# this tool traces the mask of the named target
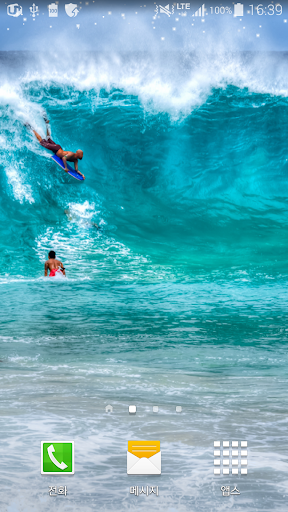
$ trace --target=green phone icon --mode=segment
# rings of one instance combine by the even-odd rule
[[[74,441],[67,441],[63,442],[57,441],[41,441],[41,474],[51,475],[68,474],[74,474]]]

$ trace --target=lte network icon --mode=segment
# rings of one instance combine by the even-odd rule
[[[65,10],[66,14],[70,17],[76,17],[79,12],[78,7],[77,9],[77,4],[73,4],[71,3],[69,4],[65,4]]]
[[[129,408],[129,414],[136,414],[136,405],[130,405]]]
[[[49,17],[58,17],[58,5],[55,3],[51,3],[53,4],[48,5],[48,9]]]
[[[22,6],[20,6],[17,4],[11,4],[7,6],[7,14],[10,16],[14,17],[18,17],[21,15],[23,15],[22,8]]]

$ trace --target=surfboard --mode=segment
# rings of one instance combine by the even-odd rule
[[[68,174],[78,180],[83,180],[84,178],[68,164],[68,162],[67,161]],[[62,159],[55,155],[51,155],[51,157],[64,171],[65,169],[65,167],[63,162]]]

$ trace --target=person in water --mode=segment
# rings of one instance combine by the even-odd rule
[[[65,269],[61,261],[56,259],[56,254],[54,251],[50,251],[48,255],[48,259],[45,263],[44,271],[44,275],[47,276],[48,274],[48,268],[50,272],[49,278],[50,277],[55,277],[57,273],[57,275],[59,275],[66,276],[65,271]]]
[[[98,230],[101,230],[101,227],[96,224],[95,222],[91,221],[86,221],[84,224],[85,226],[90,227],[94,227]],[[73,217],[73,215],[70,211],[69,208],[67,209],[65,209],[64,212],[66,215],[69,221],[71,221],[75,219],[73,218],[77,219],[77,216]]]
[[[85,180],[85,176],[79,171],[78,166],[78,160],[82,160],[83,156],[83,151],[79,149],[75,153],[71,151],[64,151],[60,145],[55,143],[50,137],[49,127],[48,126],[50,121],[46,118],[44,118],[46,125],[46,139],[42,139],[42,138],[27,122],[26,126],[31,128],[41,146],[53,152],[57,156],[62,159],[65,168],[65,172],[68,172],[67,161],[74,163],[75,171],[78,172]]]

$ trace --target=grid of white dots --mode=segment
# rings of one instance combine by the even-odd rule
[[[247,447],[248,445],[247,441],[221,441],[214,441],[214,475],[221,475],[221,465],[222,467],[222,475],[229,475],[231,470],[231,475],[247,475],[248,453]]]

